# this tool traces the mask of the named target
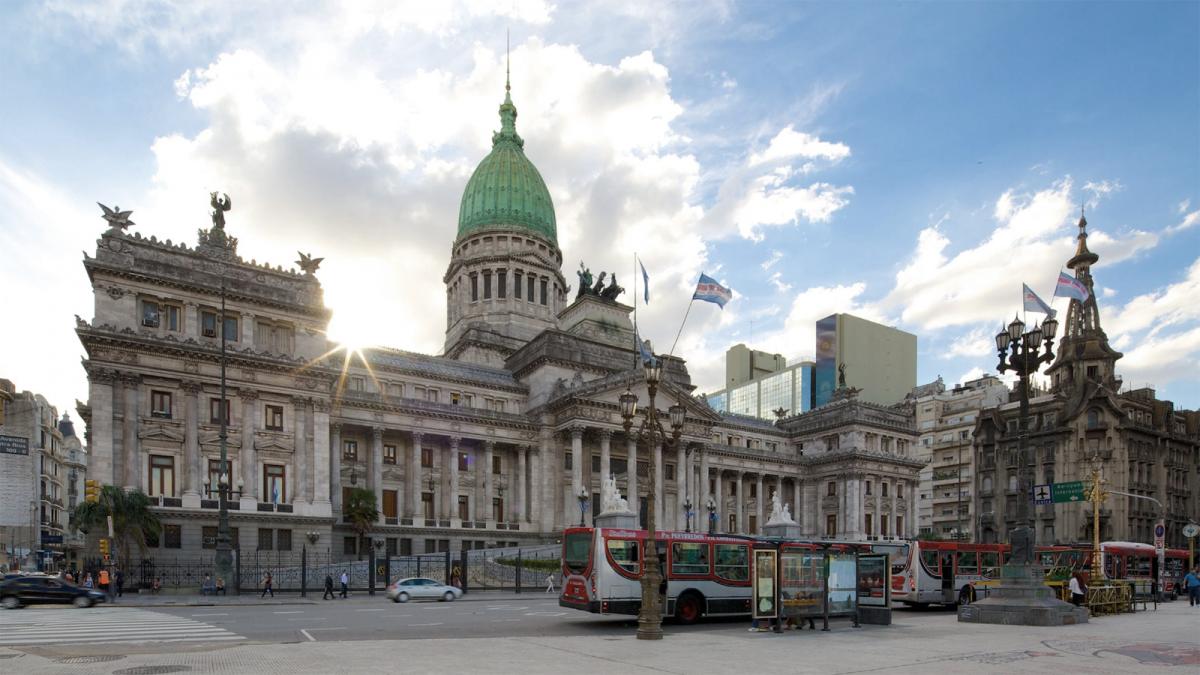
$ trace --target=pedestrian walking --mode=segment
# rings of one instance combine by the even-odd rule
[[[1195,607],[1200,606],[1200,566],[1188,573],[1184,580],[1184,585],[1188,593],[1190,606]]]
[[[327,574],[324,581],[324,589],[323,600],[330,599],[336,599],[334,591],[333,579],[331,575]]]
[[[123,596],[124,576],[123,569],[117,568],[115,575],[116,593],[117,597]]]
[[[273,599],[274,596],[273,591],[273,581],[271,573],[267,572],[263,581],[263,590],[260,598],[265,596],[269,593]]]
[[[83,587],[89,589],[94,589],[94,581],[91,573],[86,573],[84,579],[83,583]]]
[[[547,584],[546,593],[554,593],[556,590],[555,586],[555,582],[553,573],[549,573],[546,579]]]
[[[98,577],[98,582],[99,588],[107,594],[109,590],[110,582],[110,576],[107,569],[102,568],[99,572]]]
[[[1071,596],[1071,603],[1077,607],[1081,606],[1086,596],[1086,588],[1082,582],[1081,573],[1075,572],[1071,577],[1069,584],[1069,589]]]
[[[349,577],[348,573],[344,570],[340,577],[340,587],[341,585],[340,597],[344,599],[347,598],[348,589]]]

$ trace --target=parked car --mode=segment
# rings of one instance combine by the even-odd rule
[[[18,577],[0,581],[0,607],[7,609],[15,609],[32,604],[73,604],[78,607],[89,607],[98,602],[104,602],[107,598],[103,592],[84,588],[68,583],[57,577],[39,575]]]
[[[414,577],[399,580],[388,586],[387,592],[388,598],[398,603],[407,602],[411,599],[434,599],[449,602],[461,597],[463,593],[461,589],[453,586],[448,586],[429,578]]]

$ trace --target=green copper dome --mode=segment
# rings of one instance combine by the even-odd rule
[[[467,184],[461,200],[457,238],[461,238],[480,231],[495,228],[519,227],[541,236],[557,246],[555,213],[549,192],[539,172],[523,153],[523,140],[515,131],[516,109],[511,100],[509,87],[506,82],[506,97],[499,110],[502,124],[502,130],[493,134],[493,149],[479,164]]]

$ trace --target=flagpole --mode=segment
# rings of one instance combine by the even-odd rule
[[[694,303],[695,297],[694,294],[688,305],[686,311],[668,356],[669,359],[673,354],[675,348],[682,332],[683,328],[690,313],[690,308]]]
[[[634,344],[633,356],[634,360],[634,369],[636,370],[639,358],[640,350],[637,317],[638,299],[638,284],[637,280],[638,276],[637,272],[638,258],[636,250],[633,255],[634,260],[633,264],[634,292],[634,297],[635,303],[634,310],[634,320],[635,328],[633,340]]]

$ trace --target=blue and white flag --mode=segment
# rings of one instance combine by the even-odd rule
[[[635,326],[635,340],[643,364],[648,364],[654,362],[654,356],[647,346],[647,343],[642,340]]]
[[[732,293],[730,289],[723,286],[714,279],[702,273],[693,296],[693,300],[700,300],[714,303],[723,309],[724,305],[732,298]]]
[[[272,487],[272,502],[278,505],[279,501],[279,486],[276,482]]]
[[[1036,294],[1027,284],[1023,284],[1023,307],[1025,311],[1039,312],[1054,317],[1055,311]]]
[[[1086,302],[1091,295],[1086,285],[1077,279],[1070,276],[1064,272],[1060,272],[1054,295],[1054,297],[1063,297],[1075,299],[1081,302]]]
[[[649,301],[648,279],[648,275],[645,269],[644,265],[639,258],[638,262],[640,267],[643,278],[644,297],[644,301],[647,305]]]

